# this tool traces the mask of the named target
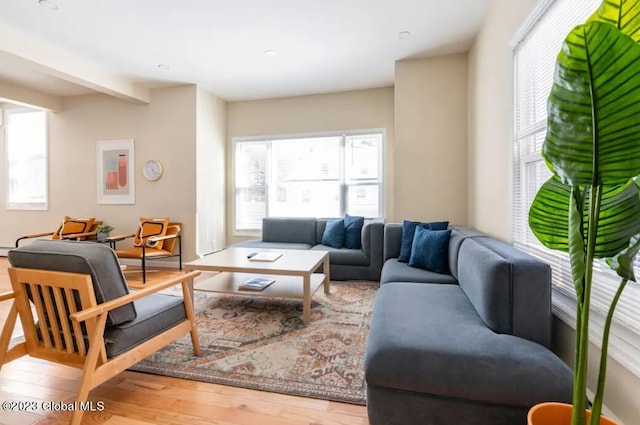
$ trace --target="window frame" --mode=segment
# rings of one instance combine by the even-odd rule
[[[570,283],[570,267],[568,254],[548,249],[536,240],[530,240],[526,233],[530,231],[526,222],[528,213],[527,196],[527,186],[526,165],[537,161],[535,157],[539,152],[521,155],[519,151],[522,142],[528,137],[532,137],[542,130],[546,133],[546,123],[534,123],[527,129],[518,134],[517,122],[518,118],[518,48],[545,18],[553,6],[558,3],[558,0],[541,0],[529,17],[516,33],[511,42],[512,62],[512,104],[510,108],[510,140],[511,158],[512,236],[514,245],[548,263],[552,269],[552,311],[557,318],[575,330],[576,324],[576,304],[575,291]],[[632,291],[640,295],[640,286],[630,282],[621,298],[611,330],[608,354],[634,375],[640,377],[640,316],[637,320],[630,319],[624,311],[634,306]],[[593,302],[590,325],[590,342],[601,349],[603,327],[606,316],[607,302],[619,283],[607,266],[597,262],[594,266],[594,281],[592,297]],[[640,260],[636,257],[635,264],[636,276],[640,270]]]
[[[38,109],[23,107],[12,108],[4,109],[2,119],[3,124],[4,153],[4,168],[5,190],[5,209],[11,211],[48,211],[49,189],[49,117],[47,111]],[[44,118],[44,151],[43,155],[44,165],[44,202],[11,202],[10,197],[10,164],[8,152],[9,152],[9,129],[10,115],[23,113],[42,113]]]
[[[261,235],[262,229],[241,229],[237,228],[236,213],[237,206],[236,199],[236,169],[237,163],[236,152],[238,143],[257,142],[269,142],[283,140],[341,137],[340,146],[340,175],[339,179],[340,189],[340,209],[343,217],[346,207],[348,192],[348,187],[358,187],[366,183],[355,183],[347,184],[345,168],[345,150],[346,138],[352,136],[364,136],[378,133],[381,137],[381,145],[378,150],[378,216],[369,218],[377,218],[384,217],[386,195],[385,174],[386,166],[385,162],[386,128],[370,128],[372,129],[351,130],[327,132],[298,133],[286,134],[276,134],[259,136],[237,137],[232,137],[231,162],[231,195],[233,236],[241,236],[255,237]],[[271,167],[270,162],[267,158],[267,163],[265,167],[266,177],[266,193],[267,201],[265,217],[269,217],[269,203],[268,199],[270,191],[269,187],[271,176]],[[271,158],[271,144],[267,143],[267,157]]]

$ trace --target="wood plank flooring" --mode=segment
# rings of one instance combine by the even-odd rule
[[[126,371],[91,391],[89,400],[93,402],[97,410],[84,413],[82,424],[88,425],[171,425],[175,424],[194,425],[214,424],[219,425],[368,425],[366,407],[328,401],[279,394]],[[0,371],[0,402],[11,401],[33,402],[41,408],[43,402],[70,402],[74,400],[79,383],[80,373],[77,369],[53,364],[42,360],[23,357],[2,367]],[[68,425],[70,412],[38,409],[33,411],[0,411],[0,425]],[[8,262],[5,257],[0,257],[0,293],[9,290],[10,286],[7,272]],[[178,273],[178,270],[165,269],[147,274],[147,285]],[[136,272],[135,268],[129,267],[125,274],[132,287],[141,286],[141,274]],[[4,325],[10,306],[10,302],[0,302],[0,327]],[[98,401],[104,403],[104,410],[99,411]]]

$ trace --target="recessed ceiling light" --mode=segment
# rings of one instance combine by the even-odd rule
[[[407,31],[401,31],[399,34],[399,38],[404,39],[409,38],[411,36],[411,32]]]
[[[169,65],[165,64],[158,64],[157,67],[159,70],[167,72],[171,70],[170,69]]]
[[[273,50],[268,49],[264,51],[264,54],[268,56],[272,56],[276,55],[276,52]]]
[[[57,4],[50,0],[38,0],[39,5],[48,9],[53,10],[58,10],[59,8]]]

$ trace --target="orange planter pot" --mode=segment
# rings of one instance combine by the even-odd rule
[[[570,425],[573,406],[569,404],[561,403],[554,403],[550,402],[536,405],[528,411],[528,425]],[[619,425],[618,422],[601,415],[600,421],[600,425]],[[587,421],[590,416],[590,411],[587,411]]]

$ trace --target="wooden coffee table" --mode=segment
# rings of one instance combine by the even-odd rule
[[[205,291],[261,297],[279,297],[299,299],[303,299],[303,324],[308,324],[310,320],[311,297],[318,289],[323,284],[325,294],[330,294],[329,255],[327,251],[306,250],[239,248],[229,248],[184,264],[185,270],[215,271],[220,273],[207,280],[198,283],[196,287],[190,281],[189,286],[193,296],[193,290]],[[276,281],[261,291],[251,291],[238,289],[244,282],[255,275],[268,275]],[[250,261],[248,255],[258,252],[277,252],[283,255],[273,262]],[[323,273],[314,273],[321,265],[323,266]]]

